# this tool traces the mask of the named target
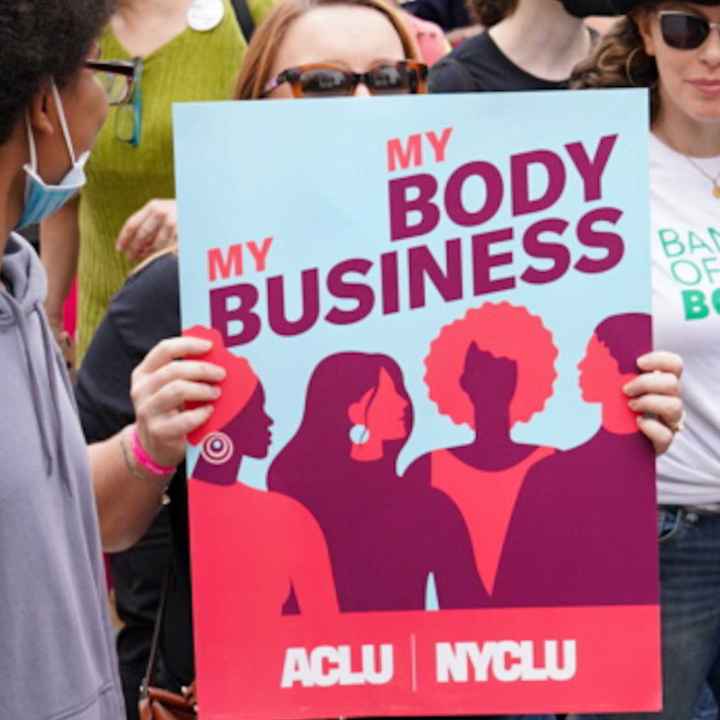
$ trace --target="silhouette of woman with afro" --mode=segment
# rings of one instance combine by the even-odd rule
[[[315,516],[327,539],[341,611],[425,610],[428,578],[433,573],[440,608],[478,607],[487,604],[487,598],[475,571],[471,544],[463,521],[455,506],[444,494],[426,484],[398,478],[396,461],[413,427],[413,410],[399,365],[387,355],[342,352],[325,358],[315,369],[308,385],[304,415],[295,435],[272,463],[269,474],[269,487],[299,500]]]
[[[467,445],[433,451],[414,462],[407,474],[412,481],[429,483],[452,499],[462,514],[472,539],[476,567],[488,595],[492,593],[510,519],[526,474],[536,464],[554,452],[552,448],[515,443],[511,436],[512,426],[542,410],[552,391],[556,373],[554,366],[557,353],[552,336],[540,319],[521,307],[504,302],[499,304],[489,303],[468,311],[464,317],[444,327],[432,344],[426,360],[426,381],[430,396],[440,411],[458,425],[467,424],[475,433],[475,439]]]

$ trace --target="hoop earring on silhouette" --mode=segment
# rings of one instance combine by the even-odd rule
[[[655,86],[657,81],[656,81],[649,85],[644,85],[646,84],[636,82],[632,73],[632,66],[639,52],[644,54],[644,49],[641,47],[636,47],[628,56],[625,63],[625,67],[626,77],[630,85],[634,87],[648,87],[652,90]],[[646,54],[646,58],[650,58]]]
[[[367,426],[360,424],[356,424],[351,429],[349,435],[353,444],[358,445],[364,445],[369,441],[371,436],[369,428]]]
[[[214,432],[207,436],[202,444],[201,451],[202,458],[212,465],[221,465],[228,461],[233,455],[235,450],[233,441],[227,434],[220,432]]]

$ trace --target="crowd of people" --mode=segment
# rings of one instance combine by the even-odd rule
[[[668,720],[707,718],[720,691],[720,491],[718,335],[720,316],[710,273],[682,308],[670,262],[675,253],[691,252],[689,235],[713,229],[720,187],[720,0],[474,0],[469,9],[457,2],[414,0],[400,8],[388,0],[266,0],[252,3],[206,0],[0,0],[0,345],[2,357],[0,468],[0,717],[45,720],[115,720],[135,718],[161,596],[165,605],[155,683],[181,695],[193,684],[194,671],[185,448],[189,435],[211,420],[226,368],[208,361],[209,339],[181,335],[171,115],[172,102],[460,92],[563,90],[616,87],[648,87],[651,107],[649,134],[654,351],[636,359],[637,376],[624,390],[658,459],[658,540],[660,552],[664,710],[657,714],[596,715],[595,719],[656,717]],[[70,375],[60,346],[71,341],[62,319],[75,277],[79,288],[77,345]],[[123,628],[116,639],[109,621],[103,552],[110,553],[109,567]],[[22,236],[24,230],[40,224],[40,258]]]

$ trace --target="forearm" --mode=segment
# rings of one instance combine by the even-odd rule
[[[130,393],[136,422],[107,440],[89,446],[89,457],[103,546],[108,551],[117,552],[132,546],[142,537],[160,508],[167,485],[184,457],[188,435],[208,421],[214,407],[211,403],[218,397],[217,384],[226,378],[225,368],[195,358],[207,355],[212,346],[212,342],[196,337],[178,337],[160,341],[132,371]],[[190,403],[200,406],[187,408]],[[121,396],[128,392],[121,389]]]
[[[40,230],[40,255],[48,275],[48,291],[46,303],[47,314],[53,324],[60,324],[63,306],[77,271],[80,244],[78,218],[78,200],[77,198],[42,223]]]
[[[132,546],[141,538],[151,524],[162,504],[163,497],[169,477],[157,477],[137,465],[131,455],[128,435],[122,440],[123,433],[130,433],[128,427],[108,440],[90,445],[89,456],[102,542],[104,550],[108,552],[119,552]]]

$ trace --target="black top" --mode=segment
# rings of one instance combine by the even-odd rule
[[[499,48],[487,31],[468,39],[432,67],[429,78],[429,88],[432,93],[499,91],[553,90],[567,89],[568,81],[550,81],[533,76],[514,64]]]
[[[422,19],[436,23],[446,32],[469,25],[472,23],[464,0],[409,0],[402,4],[403,9]]]
[[[112,436],[135,420],[130,396],[130,379],[133,370],[160,340],[181,335],[179,300],[178,260],[173,253],[158,258],[130,278],[112,301],[83,361],[78,378],[76,393],[82,425],[88,442],[102,441]],[[189,559],[188,511],[185,467],[183,463],[171,482],[169,493],[171,500],[169,508],[173,548],[173,570],[167,604],[161,653],[172,684],[189,684],[194,676]]]

